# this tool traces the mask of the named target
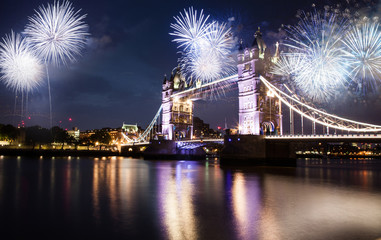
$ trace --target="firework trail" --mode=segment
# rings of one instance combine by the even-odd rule
[[[329,12],[327,9],[321,13],[317,11],[299,13],[299,23],[295,26],[286,26],[285,30],[289,36],[286,40],[284,44],[288,49],[287,53],[283,55],[278,63],[277,62],[271,72],[290,77],[291,83],[295,85],[304,95],[319,102],[323,102],[327,101],[332,97],[346,84],[347,80],[348,67],[342,53],[342,46],[341,41],[349,25],[347,19],[338,15],[334,12]]]
[[[57,66],[61,63],[65,65],[69,62],[75,61],[77,56],[81,54],[81,50],[85,47],[86,41],[86,37],[89,35],[87,31],[88,27],[83,21],[86,15],[80,15],[81,10],[75,11],[70,2],[65,0],[61,3],[60,1],[54,1],[54,3],[40,6],[33,16],[29,18],[29,22],[25,28],[24,32],[34,50],[44,61],[46,69],[49,95],[50,115],[50,127],[52,127],[52,108],[51,99],[50,82],[47,63],[51,63]]]
[[[43,65],[30,48],[26,41],[26,39],[21,37],[20,34],[15,34],[12,30],[10,35],[6,35],[2,42],[0,44],[0,67],[1,79],[7,87],[12,89],[16,92],[29,92],[33,90],[39,86],[42,82],[43,78]]]

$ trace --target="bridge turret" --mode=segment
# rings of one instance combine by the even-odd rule
[[[256,53],[256,50],[258,50],[258,55],[254,55],[254,58],[259,58],[264,59],[265,55],[265,52],[267,47],[263,39],[262,38],[262,32],[261,34],[260,29],[258,26],[258,29],[254,35],[254,40],[252,46],[252,51],[253,49]]]
[[[191,139],[193,135],[193,103],[188,97],[184,96],[179,96],[179,92],[188,86],[187,85],[184,78],[181,74],[180,68],[178,66],[172,73],[170,80],[165,79],[163,83],[162,98],[162,133],[168,140],[183,139]]]
[[[275,52],[273,56],[271,58],[271,62],[276,64],[278,61],[280,57],[279,44],[279,42],[276,42],[275,47]]]
[[[248,134],[257,135],[264,134],[269,127],[271,132],[278,130],[279,132],[279,122],[278,109],[280,109],[279,100],[272,99],[272,96],[267,94],[265,87],[261,85],[260,76],[265,75],[266,47],[267,47],[262,37],[259,27],[254,36],[255,37],[251,49],[245,48],[243,52],[238,52],[238,78],[239,100],[239,130],[240,134]]]
[[[171,115],[172,115],[171,111],[173,103],[172,103],[171,99],[173,92],[173,75],[170,76],[172,77],[168,80],[165,76],[163,83],[162,90],[162,108],[163,106],[162,113],[162,134],[168,138],[170,141],[173,137],[173,125],[171,122]]]

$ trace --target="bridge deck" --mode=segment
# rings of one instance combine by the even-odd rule
[[[285,135],[269,136],[265,136],[265,139],[269,141],[276,141],[299,142],[313,142],[317,141],[326,142],[358,142],[377,143],[381,143],[381,134],[354,134],[344,135],[346,134],[340,135],[333,134],[331,135]]]

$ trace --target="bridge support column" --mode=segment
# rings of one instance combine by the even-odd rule
[[[290,107],[290,134],[293,135],[294,135],[294,113]]]
[[[295,166],[296,162],[295,149],[294,144],[286,141],[281,142],[279,141],[267,141],[264,136],[242,135],[225,135],[224,143],[224,147],[221,152],[220,161],[221,165],[263,165],[286,166]]]

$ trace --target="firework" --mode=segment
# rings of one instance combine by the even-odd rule
[[[181,59],[182,67],[186,76],[190,76],[194,79],[199,79],[203,82],[209,82],[218,79],[231,73],[234,71],[234,62],[231,56],[232,41],[230,29],[226,29],[224,24],[214,23],[207,35],[205,35],[205,38],[199,41],[199,46],[191,51],[184,52]]]
[[[292,78],[302,71],[304,65],[305,59],[305,54],[291,53],[293,54],[282,53],[279,58],[275,64],[275,67],[272,69],[272,73],[277,75],[284,76],[287,78]]]
[[[76,56],[81,54],[81,49],[86,45],[87,27],[83,20],[87,15],[80,15],[81,10],[75,11],[74,10],[71,3],[67,1],[60,2],[55,0],[54,4],[41,5],[38,10],[35,10],[35,14],[31,17],[29,17],[29,22],[26,27],[24,32],[37,54],[46,62],[51,62],[57,66],[61,61],[64,65],[68,61],[70,62],[75,61]]]
[[[184,8],[184,14],[180,12],[180,16],[174,17],[176,23],[169,25],[175,31],[169,34],[177,37],[172,41],[179,44],[177,48],[184,48],[184,50],[190,49],[190,50],[199,48],[202,43],[205,39],[205,35],[207,34],[211,24],[207,22],[209,18],[209,15],[205,17],[202,9],[198,16],[197,11],[193,10],[191,6],[187,12]]]
[[[171,24],[171,26],[175,31],[169,34],[177,37],[173,41],[179,44],[178,48],[182,49],[180,60],[180,66],[184,75],[189,78],[202,81],[203,83],[213,81],[229,74],[233,72],[235,68],[234,61],[231,55],[231,50],[234,46],[233,35],[230,28],[226,27],[226,24],[221,24],[215,21],[208,22],[209,16],[204,17],[202,10],[199,16],[191,7],[188,12],[184,10],[184,14],[180,13],[180,17],[175,17],[176,24]]]
[[[231,50],[234,45],[233,46],[233,41],[231,28],[227,28],[225,23],[221,24],[217,23],[219,22],[214,22],[209,29],[211,30],[205,36],[206,40],[204,45],[201,51],[206,51],[210,49],[215,53],[221,56],[228,56],[231,54]]]
[[[344,55],[351,69],[349,73],[350,78],[355,82],[361,85],[364,83],[369,83],[374,88],[381,77],[381,28],[377,20],[375,21],[371,21],[366,18],[365,19],[352,27],[350,31],[342,41],[346,47],[343,50]]]
[[[40,85],[42,81],[43,77],[43,68],[41,63],[31,50],[25,39],[20,36],[20,34],[16,34],[12,31],[10,35],[6,35],[2,42],[0,44],[0,56],[1,80],[3,80],[6,86],[13,89],[17,92],[27,92],[31,91]]]
[[[285,30],[289,36],[284,45],[288,48],[287,52],[274,67],[272,71],[279,74],[286,73],[291,77],[291,82],[307,96],[312,99],[321,102],[327,101],[337,93],[345,84],[347,80],[347,67],[342,52],[342,46],[341,41],[349,25],[345,18],[337,16],[335,12],[325,11],[321,13],[317,11],[307,13],[301,12],[298,17],[300,21],[296,26],[287,26]]]
[[[193,78],[191,79],[201,79],[205,81],[211,80],[219,78],[220,74],[220,70],[222,65],[222,63],[219,57],[211,51],[205,51],[201,52],[189,53],[182,58],[181,64],[182,68],[188,70],[184,74]]]

